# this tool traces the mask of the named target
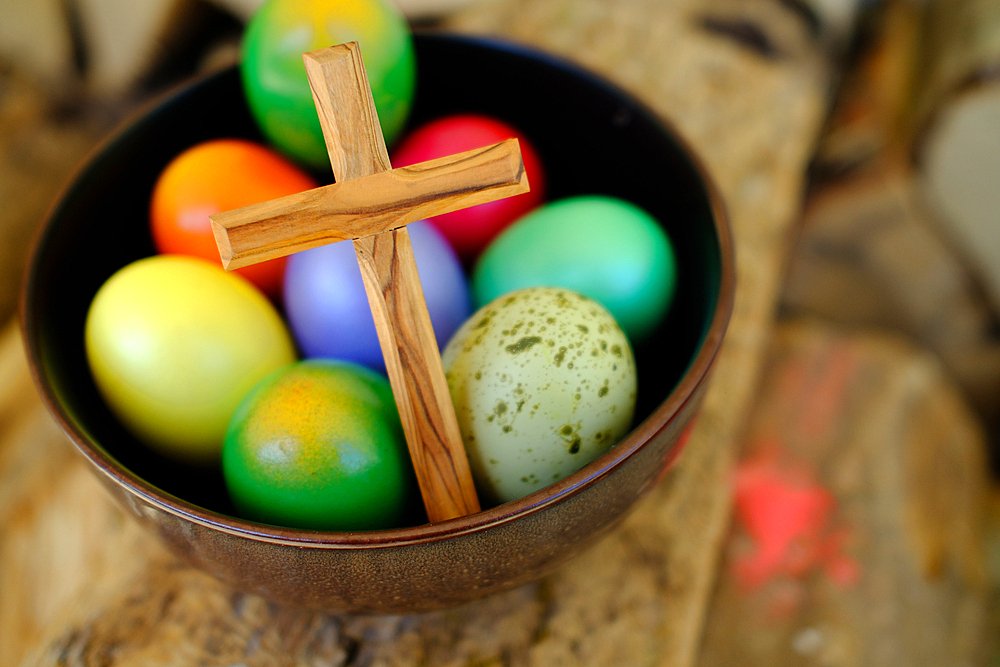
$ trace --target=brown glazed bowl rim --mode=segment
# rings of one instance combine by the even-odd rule
[[[62,200],[93,161],[117,142],[138,119],[167,102],[204,77],[181,84],[143,105],[89,153],[64,186],[47,213],[33,241],[22,284],[20,303],[21,330],[31,374],[44,404],[73,443],[99,471],[117,485],[161,511],[214,530],[261,542],[318,549],[345,550],[395,547],[433,542],[490,528],[527,516],[568,498],[597,483],[656,436],[667,429],[705,381],[719,353],[732,314],[736,285],[734,248],[726,209],[719,191],[701,159],[669,119],[638,102],[629,93],[589,71],[550,54],[499,40],[475,37],[449,37],[544,60],[632,100],[636,108],[655,118],[691,163],[707,194],[719,245],[720,267],[719,290],[713,315],[697,353],[675,387],[654,411],[608,452],[571,475],[522,498],[477,513],[437,523],[374,531],[342,532],[306,530],[267,525],[211,511],[162,490],[131,472],[75,426],[44,372],[32,294],[36,291],[38,249],[52,232],[51,223]],[[675,455],[684,442],[672,442],[670,456]]]

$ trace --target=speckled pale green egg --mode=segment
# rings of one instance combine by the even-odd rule
[[[356,364],[328,359],[314,359],[296,363],[265,378],[248,394],[235,413],[227,432],[222,456],[224,477],[230,497],[243,517],[266,523],[317,530],[369,530],[396,527],[410,500],[412,469],[390,385],[384,376]]]
[[[478,310],[456,333],[445,348],[442,358],[465,447],[479,492],[486,501],[507,502],[529,494],[567,476],[599,457],[627,433],[634,413],[636,397],[636,367],[629,341],[619,325],[605,308],[593,300],[566,289],[535,287],[503,295]]]

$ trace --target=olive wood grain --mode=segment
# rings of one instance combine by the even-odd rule
[[[356,240],[354,244],[390,380],[396,399],[415,471],[430,521],[434,522],[479,511],[479,505],[429,315],[427,311],[408,232],[406,227]]]
[[[234,269],[326,244],[385,232],[419,220],[529,191],[517,139],[509,139],[497,144],[393,170],[383,171],[211,216],[213,230],[225,268]]]
[[[516,140],[397,170],[392,170],[358,43],[354,42],[305,53],[303,59],[337,184],[211,217],[213,229],[226,268],[235,268],[338,240],[354,239],[355,250],[404,433],[429,520],[434,523],[480,511],[478,501],[405,224],[433,215],[528,191],[528,184]]]

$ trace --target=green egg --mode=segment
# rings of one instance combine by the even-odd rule
[[[597,301],[609,310],[634,344],[644,341],[663,319],[673,298],[677,280],[677,267],[671,243],[661,226],[644,210],[624,200],[606,196],[579,196],[556,201],[535,209],[506,229],[484,252],[473,271],[473,289],[477,308],[511,291],[536,286],[560,287],[576,291]]]
[[[413,475],[397,410],[388,381],[378,373],[348,362],[314,359],[298,362],[265,378],[243,400],[229,425],[222,454],[223,472],[230,496],[242,517],[264,523],[317,530],[374,530],[398,526],[411,498]]]
[[[267,0],[253,16],[244,34],[240,68],[248,105],[261,130],[270,142],[293,159],[316,168],[329,168],[329,160],[302,59],[302,53],[355,40],[359,43],[386,144],[390,147],[406,122],[415,90],[415,54],[408,25],[402,13],[387,0]]]

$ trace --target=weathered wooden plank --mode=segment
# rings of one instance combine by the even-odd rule
[[[731,215],[738,252],[738,288],[732,325],[701,415],[679,464],[617,530],[545,581],[454,610],[414,616],[379,618],[328,616],[275,607],[255,597],[240,595],[164,556],[151,536],[134,538],[129,521],[89,535],[88,553],[128,553],[129,561],[117,571],[93,570],[85,558],[66,563],[65,583],[44,600],[59,598],[60,616],[14,651],[33,651],[27,664],[296,664],[379,664],[412,665],[481,664],[548,665],[624,664],[693,665],[729,514],[729,475],[771,328],[791,227],[799,205],[808,160],[825,112],[830,68],[802,18],[781,3],[747,0],[745,21],[763,42],[714,19],[715,4],[704,0],[509,0],[472,8],[449,25],[462,30],[499,33],[574,59],[617,81],[675,124],[704,160],[721,189]],[[82,475],[77,486],[54,480],[65,496],[25,492],[24,511],[70,517],[116,515],[95,484]],[[42,567],[38,555],[56,548],[40,522],[27,520],[7,525],[5,539],[26,545],[0,563],[3,572]],[[30,589],[0,590],[16,603],[49,604],[30,596]],[[79,462],[60,480],[81,473]]]
[[[987,615],[985,524],[989,488],[984,432],[978,419],[935,358],[901,337],[882,334],[845,334],[807,319],[778,327],[735,477],[736,519],[709,617],[700,667],[823,664],[831,667],[897,665],[984,665]]]
[[[852,176],[826,184],[815,191],[806,206],[782,294],[783,307],[790,313],[813,315],[856,328],[879,327],[906,334],[937,354],[994,434],[1000,422],[1000,342],[995,325],[996,316],[975,274],[942,236],[920,203],[919,187],[910,169],[898,161],[880,158]]]
[[[994,441],[1000,424],[1000,342],[995,301],[991,303],[988,286],[967,248],[963,249],[938,210],[930,204],[934,194],[911,160],[929,97],[938,96],[945,78],[955,85],[956,65],[975,52],[982,53],[989,24],[975,27],[976,2],[934,2],[929,17],[926,4],[908,0],[888,0],[873,6],[866,14],[863,33],[867,36],[847,70],[813,165],[815,176],[803,213],[782,296],[782,305],[788,312],[810,314],[855,327],[882,327],[907,334],[937,354],[982,416]],[[942,47],[969,32],[970,51],[956,53]],[[935,36],[936,49],[926,49],[928,32]],[[989,132],[976,144],[988,151]],[[963,159],[964,169],[979,169]]]

